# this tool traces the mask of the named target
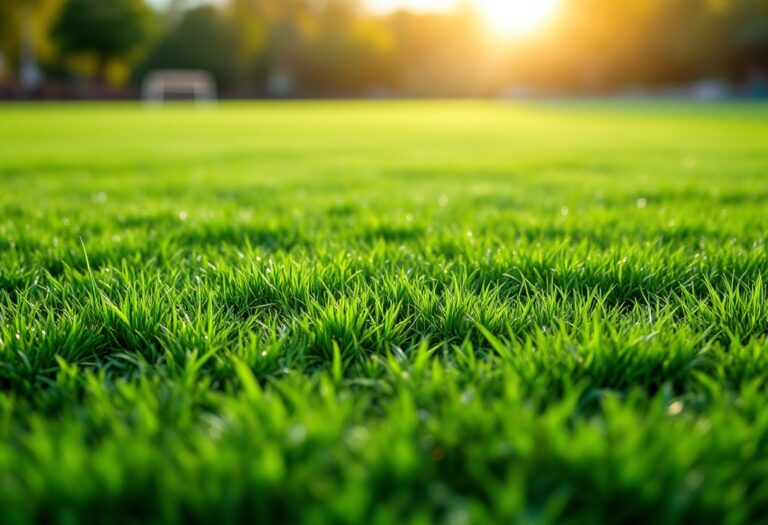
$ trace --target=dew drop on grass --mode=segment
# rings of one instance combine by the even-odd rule
[[[288,439],[290,443],[296,444],[300,444],[305,440],[306,436],[306,427],[302,424],[298,424],[291,427],[288,431]]]
[[[679,401],[674,401],[676,402],[671,403],[667,411],[669,416],[676,416],[681,414],[684,408],[684,406],[683,402]]]
[[[220,427],[214,426],[210,426],[208,429],[208,436],[213,440],[219,440],[222,435],[222,430]]]
[[[712,425],[711,421],[708,419],[700,419],[702,420],[698,421],[696,425],[696,429],[698,432],[703,434],[708,432],[711,429]]]
[[[99,192],[99,193],[92,194],[91,199],[93,203],[103,203],[107,202],[108,198],[108,196],[106,192]]]
[[[359,448],[365,445],[369,438],[369,432],[367,428],[363,426],[355,426],[347,433],[345,441],[346,441],[347,445],[353,448]]]

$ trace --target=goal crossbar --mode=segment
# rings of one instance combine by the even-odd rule
[[[215,79],[209,72],[200,70],[157,70],[148,74],[144,79],[142,85],[142,99],[149,103],[159,103],[165,101],[168,94],[183,95],[189,95],[198,103],[208,103],[216,100],[217,94]]]

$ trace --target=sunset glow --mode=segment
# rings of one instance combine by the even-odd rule
[[[532,33],[544,26],[555,14],[562,0],[471,0],[470,4],[487,24],[490,30],[495,34],[501,36],[518,36]],[[455,0],[369,0],[368,5],[373,11],[383,12],[401,8],[419,11],[431,11],[446,12],[456,8],[459,3]]]
[[[544,26],[555,14],[561,0],[475,0],[476,8],[493,32],[501,36],[517,36],[532,33]]]

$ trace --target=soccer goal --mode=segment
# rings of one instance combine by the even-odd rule
[[[168,100],[191,99],[200,104],[210,104],[216,100],[217,94],[215,79],[209,72],[200,70],[156,70],[148,74],[144,79],[142,85],[142,98],[146,103],[155,104]]]

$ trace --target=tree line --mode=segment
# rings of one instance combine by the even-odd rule
[[[210,5],[190,5],[183,0],[171,0],[160,9],[140,0],[3,0],[0,4],[0,61],[7,72],[22,72],[25,60],[34,59],[47,78],[62,82],[74,79],[97,84],[136,85],[147,71],[159,68],[196,68],[212,72],[223,92],[235,95],[316,96],[391,94],[411,96],[488,96],[513,88],[550,92],[605,92],[629,87],[656,87],[712,77],[739,83],[768,72],[768,0],[564,0],[558,16],[535,36],[509,41],[492,36],[467,1],[453,13],[431,14],[402,11],[378,16],[366,11],[360,0],[231,0]]]

